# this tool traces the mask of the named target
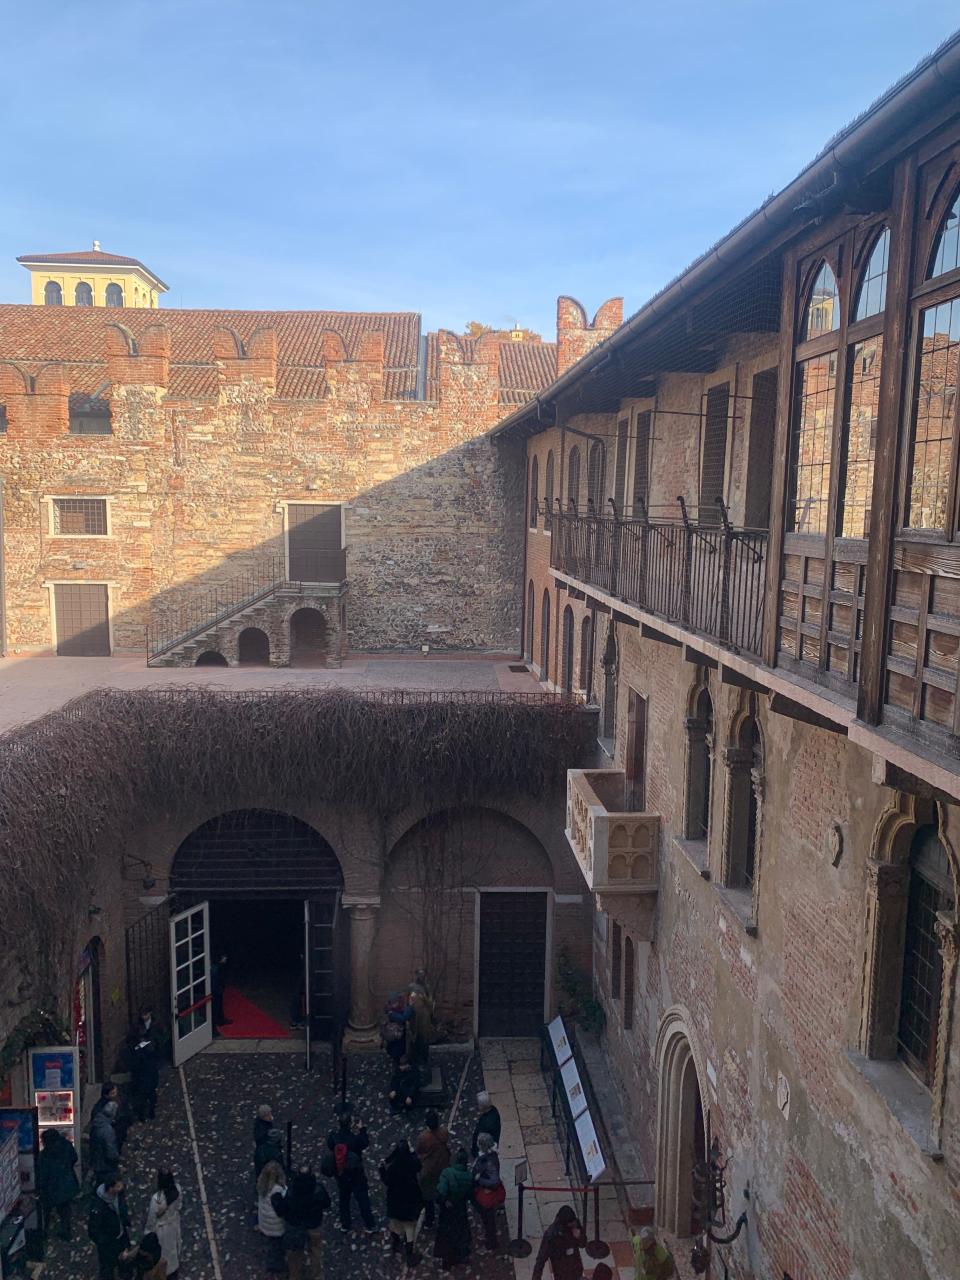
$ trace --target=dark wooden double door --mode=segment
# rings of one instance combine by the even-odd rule
[[[110,656],[108,600],[108,587],[104,584],[63,583],[54,585],[57,650],[58,656]]]
[[[489,1037],[537,1036],[543,1024],[545,1004],[548,895],[545,891],[525,892],[480,892],[480,907],[478,1005],[479,1035]]]

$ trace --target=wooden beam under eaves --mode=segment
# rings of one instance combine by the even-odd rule
[[[780,693],[774,692],[770,694],[769,705],[771,712],[844,736],[847,736],[847,727]]]
[[[692,664],[708,668],[712,670],[716,670],[718,666],[718,662],[702,652],[687,644],[684,645],[684,659]]]
[[[928,782],[912,774],[875,753],[872,763],[872,780],[875,784],[888,787],[904,793],[940,803],[956,804],[956,797],[937,788]]]
[[[578,601],[585,601],[587,597],[585,592],[576,588],[570,584],[567,584],[567,592],[571,599]]]
[[[613,621],[628,626],[636,628],[640,626],[639,620],[616,609],[613,609],[612,614]]]
[[[764,694],[768,691],[768,687],[763,684],[753,680],[735,669],[721,662],[719,670],[721,683]]]
[[[681,647],[681,642],[669,635],[660,631],[645,623],[641,623],[641,637],[674,647]]]

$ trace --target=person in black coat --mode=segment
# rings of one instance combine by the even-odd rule
[[[340,1112],[338,1127],[329,1131],[326,1142],[327,1150],[322,1171],[336,1180],[338,1190],[340,1231],[348,1232],[352,1229],[351,1200],[355,1199],[364,1227],[368,1233],[376,1231],[376,1224],[370,1204],[368,1183],[362,1155],[370,1144],[366,1126],[347,1108]]]
[[[118,1108],[115,1100],[109,1100],[93,1119],[90,1129],[90,1162],[97,1184],[104,1183],[109,1184],[119,1172],[119,1151],[114,1123]]]
[[[402,1139],[379,1168],[380,1177],[386,1187],[387,1212],[392,1254],[398,1253],[404,1248],[407,1268],[416,1267],[421,1256],[414,1251],[418,1222],[424,1204],[419,1184],[420,1161],[412,1151],[407,1140]]]
[[[95,1118],[101,1112],[108,1102],[113,1101],[117,1103],[117,1112],[113,1121],[118,1152],[122,1152],[123,1147],[130,1122],[130,1113],[118,1085],[112,1081],[108,1081],[101,1085],[101,1094],[91,1111],[90,1120],[91,1129]]]
[[[267,1132],[265,1139],[256,1147],[254,1155],[254,1174],[256,1179],[267,1163],[274,1161],[284,1167],[283,1138],[282,1132],[276,1128],[270,1128]]]
[[[253,1133],[254,1148],[258,1147],[266,1138],[270,1130],[276,1127],[271,1104],[262,1104],[258,1107],[257,1116],[254,1122]]]
[[[420,1076],[417,1068],[405,1055],[400,1057],[391,1078],[388,1094],[388,1100],[393,1111],[409,1110],[417,1105],[420,1087]]]
[[[79,1185],[75,1170],[78,1157],[73,1144],[56,1129],[45,1129],[41,1136],[41,1150],[38,1160],[38,1175],[37,1180],[39,1197],[44,1210],[44,1225],[48,1231],[53,1212],[57,1212],[60,1224],[59,1237],[68,1242],[71,1238],[71,1223],[72,1203],[78,1193]]]
[[[479,1112],[479,1116],[473,1132],[471,1144],[471,1153],[475,1159],[479,1153],[478,1146],[478,1138],[481,1133],[488,1133],[492,1137],[494,1146],[499,1143],[501,1131],[501,1118],[498,1109],[493,1105],[489,1093],[482,1091],[476,1095]]]
[[[155,1117],[159,1079],[159,1055],[156,1040],[148,1033],[131,1046],[130,1072],[131,1076],[131,1099],[135,1118],[141,1122]]]
[[[292,1179],[286,1192],[276,1191],[271,1198],[271,1203],[278,1216],[284,1220],[284,1249],[290,1276],[295,1280],[302,1276],[304,1266],[309,1263],[315,1275],[321,1274],[322,1262],[322,1215],[330,1205],[330,1198],[323,1185],[319,1184],[311,1166],[307,1164],[300,1167]]]
[[[130,1246],[130,1222],[125,1199],[123,1183],[118,1177],[111,1177],[98,1187],[91,1205],[88,1218],[88,1234],[97,1249],[100,1280],[115,1280],[117,1264],[121,1256]]]

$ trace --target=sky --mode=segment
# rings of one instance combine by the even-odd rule
[[[838,0],[826,7],[793,0],[549,0],[458,4],[419,0],[122,0],[0,0],[4,71],[0,124],[5,160],[0,181],[0,302],[29,301],[29,281],[16,255],[88,248],[96,237],[107,250],[139,258],[171,286],[167,307],[420,311],[427,327],[460,330],[470,321],[530,327],[552,337],[557,294],[577,296],[591,315],[606,298],[623,294],[628,315],[771,193],[789,182],[832,135],[940,42],[960,21],[955,0]]]

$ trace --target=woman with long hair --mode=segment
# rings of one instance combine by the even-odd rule
[[[145,1228],[147,1233],[154,1232],[159,1241],[166,1270],[167,1280],[176,1280],[179,1269],[179,1255],[181,1247],[181,1219],[182,1197],[173,1173],[169,1168],[161,1168],[157,1170],[156,1187],[149,1204]]]

